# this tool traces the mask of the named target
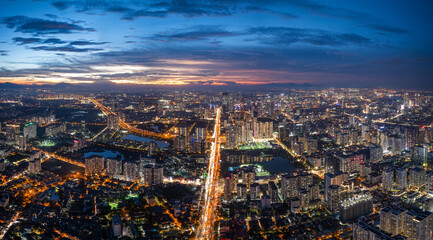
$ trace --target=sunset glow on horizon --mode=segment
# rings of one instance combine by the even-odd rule
[[[101,84],[107,83],[151,85],[257,85],[275,83],[308,84],[319,87],[400,87],[423,88],[433,77],[433,50],[430,43],[433,39],[430,13],[431,1],[418,5],[399,0],[389,4],[369,0],[357,3],[342,1],[329,2],[325,1],[214,1],[202,0],[190,2],[178,1],[78,1],[19,1],[1,1],[0,32],[0,83],[31,84],[82,83]]]

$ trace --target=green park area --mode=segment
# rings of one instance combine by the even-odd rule
[[[249,143],[242,145],[237,148],[240,150],[255,150],[270,149],[272,148],[271,144],[267,141],[262,141],[264,142],[257,142]]]

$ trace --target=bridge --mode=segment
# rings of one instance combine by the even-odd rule
[[[164,133],[158,133],[142,129],[139,129],[123,121],[121,117],[119,117],[116,113],[112,111],[108,108],[103,105],[95,99],[85,98],[90,101],[106,115],[106,116],[113,115],[117,117],[119,122],[119,126],[133,133],[138,134],[144,136],[148,136],[158,138],[165,140],[173,140],[175,136],[168,132]]]

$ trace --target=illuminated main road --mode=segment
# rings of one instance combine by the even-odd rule
[[[71,164],[84,168],[85,168],[85,164],[81,162],[80,162],[67,158],[61,156],[56,154],[57,153],[51,153],[37,148],[33,148],[33,150],[40,151],[45,154],[48,155],[49,158],[46,158],[42,161],[46,161],[51,158],[54,158],[62,161]]]
[[[91,101],[93,103],[107,116],[112,115],[116,116],[118,118],[119,124],[120,127],[126,129],[131,132],[145,136],[148,136],[160,138],[166,140],[171,140],[175,137],[173,135],[169,133],[165,133],[163,134],[136,128],[125,122],[115,113],[94,99],[86,98],[86,99]]]
[[[141,129],[136,128],[125,122],[115,113],[100,103],[95,99],[92,99],[81,95],[77,95],[75,96],[79,99],[84,99],[90,101],[98,107],[106,116],[113,115],[117,117],[119,121],[119,126],[122,128],[126,129],[131,132],[141,135],[145,136],[156,137],[165,140],[173,140],[175,136],[168,132],[163,134]],[[90,125],[106,125],[104,124],[98,123],[94,123]],[[154,108],[154,106],[147,108],[150,109]],[[52,100],[57,100],[57,98],[53,98]],[[47,100],[49,99],[44,99]],[[76,123],[71,123],[74,124]]]
[[[220,166],[219,162],[220,158],[220,122],[221,108],[219,108],[216,115],[214,132],[212,137],[213,141],[211,147],[211,151],[209,159],[208,173],[205,185],[205,190],[204,203],[200,220],[199,225],[197,230],[196,239],[213,239],[214,231],[214,227],[216,216],[216,212],[218,201],[217,186],[219,179],[219,174]]]

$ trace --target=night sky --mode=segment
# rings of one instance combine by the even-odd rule
[[[365,0],[359,1],[337,0],[322,1],[316,0],[258,0],[247,1],[225,0],[167,1],[163,0],[123,1],[54,1],[44,0],[24,1],[1,0],[0,8],[0,81],[24,84],[87,83],[206,85],[229,85],[281,83],[308,84],[319,87],[379,87],[433,89],[433,1],[383,0]]]

